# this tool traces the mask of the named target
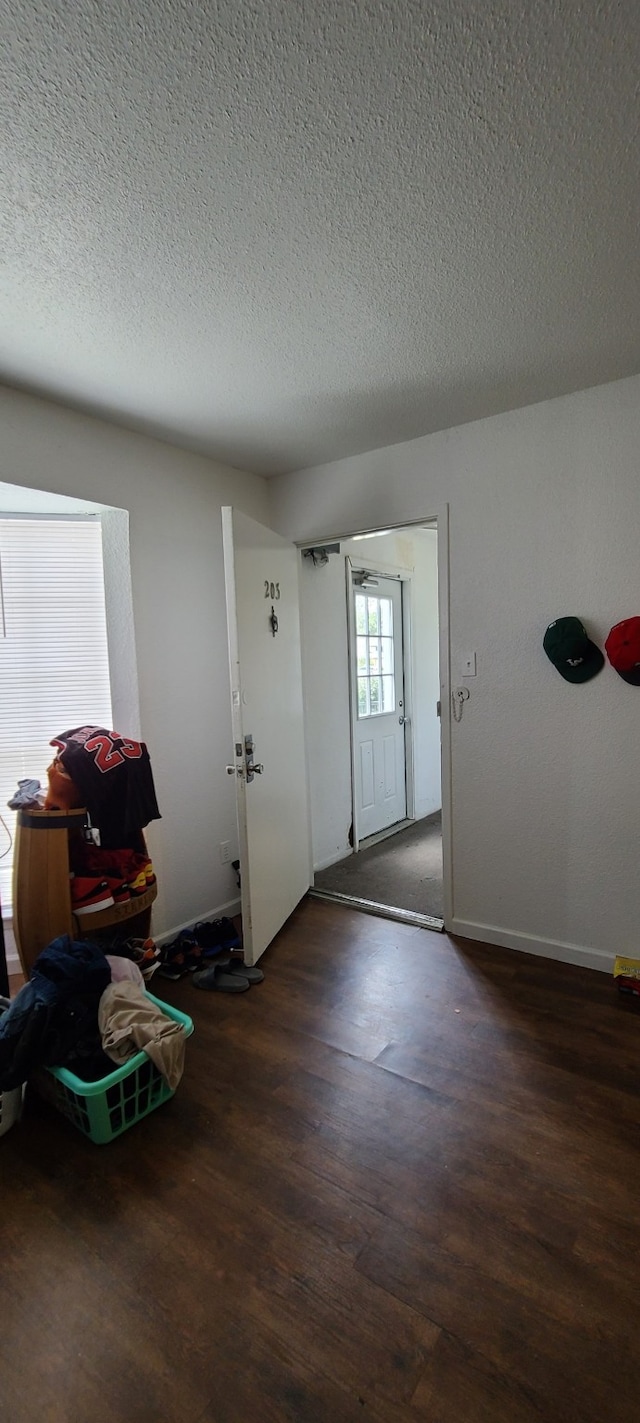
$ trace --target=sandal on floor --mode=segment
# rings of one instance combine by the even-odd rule
[[[229,966],[217,963],[193,974],[192,981],[196,987],[207,990],[234,993],[246,991],[250,985],[247,977],[231,971]]]
[[[254,966],[247,966],[242,959],[231,959],[228,966],[228,972],[235,976],[241,976],[247,979],[249,985],[259,983],[264,980],[264,973],[258,968]]]

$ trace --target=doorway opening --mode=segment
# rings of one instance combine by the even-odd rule
[[[441,931],[450,917],[451,891],[449,767],[449,723],[439,717],[441,705],[448,709],[448,527],[446,509],[436,517],[383,530],[359,532],[301,548],[301,610],[303,666],[312,827],[314,893],[369,911]]]

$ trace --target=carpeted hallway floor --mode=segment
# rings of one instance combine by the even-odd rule
[[[315,875],[315,887],[371,900],[382,904],[440,917],[443,913],[441,812],[433,815],[420,820],[398,833],[335,864]]]

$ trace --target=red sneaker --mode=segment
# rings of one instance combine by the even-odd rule
[[[98,912],[114,905],[114,898],[107,880],[102,880],[95,878],[73,876],[71,883],[71,896],[73,913],[80,916]]]
[[[105,881],[116,905],[130,901],[131,895],[127,884],[116,877],[106,876]]]
[[[139,894],[144,892],[152,885],[156,883],[156,878],[151,860],[147,857],[137,854],[135,857],[134,871],[127,876],[130,889],[134,892]]]

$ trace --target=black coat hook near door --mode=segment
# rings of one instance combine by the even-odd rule
[[[275,613],[274,607],[272,604],[271,610],[270,621],[272,633],[273,637],[275,637],[278,630],[278,619]]]

